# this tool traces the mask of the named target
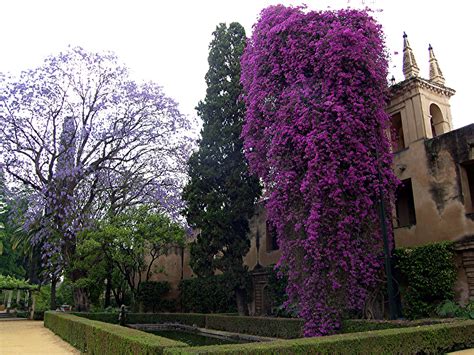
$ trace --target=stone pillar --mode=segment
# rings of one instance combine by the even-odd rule
[[[8,293],[7,309],[8,312],[11,307],[11,303],[13,292],[12,290],[9,290]]]

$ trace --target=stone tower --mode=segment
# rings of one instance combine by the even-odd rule
[[[429,79],[425,79],[419,76],[420,71],[408,40],[408,36],[404,32],[403,39],[403,72],[405,80],[391,86],[391,99],[386,111],[392,118],[392,127],[398,135],[394,151],[405,149],[413,142],[425,138],[431,138],[452,131],[452,120],[449,99],[456,91],[444,85],[445,81],[431,44],[429,48]]]

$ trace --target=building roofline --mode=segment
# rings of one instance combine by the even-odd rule
[[[391,98],[398,95],[402,92],[406,92],[408,88],[411,89],[417,87],[424,88],[441,95],[447,96],[448,98],[454,95],[456,91],[453,89],[429,80],[418,77],[412,77],[410,78],[390,86],[389,90]]]

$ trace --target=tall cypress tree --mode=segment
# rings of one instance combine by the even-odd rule
[[[187,204],[185,215],[190,226],[199,231],[196,241],[191,245],[191,266],[196,274],[200,276],[210,275],[219,270],[230,275],[233,282],[231,286],[236,294],[239,313],[246,313],[245,303],[247,271],[243,264],[243,256],[248,252],[250,245],[248,236],[249,228],[248,219],[253,215],[256,201],[261,191],[258,179],[250,174],[243,150],[243,143],[240,137],[246,107],[240,99],[242,88],[240,81],[240,58],[244,50],[246,38],[244,29],[239,23],[231,23],[228,28],[225,23],[217,26],[210,44],[209,69],[206,75],[207,91],[205,99],[198,104],[197,111],[203,122],[202,137],[199,144],[199,150],[193,154],[189,161],[189,172],[190,180],[184,190],[183,196]]]

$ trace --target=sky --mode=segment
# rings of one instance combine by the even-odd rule
[[[153,81],[163,86],[165,93],[178,101],[182,113],[195,117],[195,105],[204,98],[206,88],[204,77],[208,67],[207,59],[209,43],[216,25],[222,22],[240,22],[245,28],[249,37],[261,10],[271,4],[300,5],[305,2],[309,10],[370,7],[375,10],[374,17],[382,24],[386,37],[386,45],[391,54],[390,75],[394,75],[397,81],[403,80],[402,69],[402,34],[406,32],[420,69],[420,76],[428,78],[428,43],[432,45],[448,86],[457,91],[451,102],[454,129],[474,122],[474,116],[470,112],[471,89],[469,85],[474,54],[472,39],[474,32],[469,2],[464,0],[453,0],[449,2],[438,0],[308,0],[304,1],[234,0],[182,0],[156,1],[136,0],[132,1],[86,0],[77,1],[57,0],[2,0],[0,16],[1,51],[0,58],[0,72],[16,75],[21,71],[39,66],[46,57],[66,50],[68,45],[81,46],[90,51],[113,51],[130,69],[133,78],[138,81]]]

